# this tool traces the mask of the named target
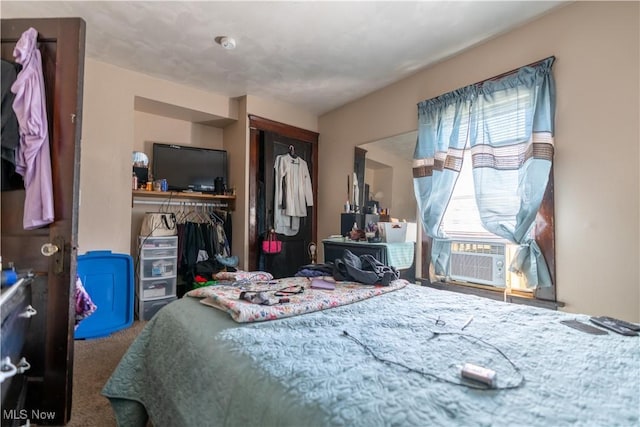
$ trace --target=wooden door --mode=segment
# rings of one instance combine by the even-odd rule
[[[276,277],[293,276],[300,267],[310,262],[307,246],[312,242],[317,243],[317,217],[318,133],[294,127],[255,116],[250,116],[250,166],[249,189],[249,267],[253,270],[263,269],[272,273]],[[307,217],[301,220],[300,232],[294,236],[277,235],[283,242],[283,249],[280,254],[261,257],[260,244],[265,231],[273,222],[274,161],[276,156],[287,153],[290,145],[294,147],[296,154],[306,161],[311,177],[313,196],[313,206],[308,208]]]
[[[13,262],[18,270],[31,269],[37,274],[32,286],[34,308],[39,312],[32,320],[25,351],[33,367],[28,371],[27,408],[29,415],[34,411],[45,411],[54,417],[47,420],[39,420],[38,424],[61,425],[69,421],[71,409],[73,363],[74,321],[75,316],[74,289],[76,271],[80,146],[84,61],[85,21],[78,18],[45,19],[1,19],[1,58],[14,62],[13,49],[23,32],[32,27],[38,31],[38,47],[42,56],[49,133],[55,221],[48,226],[34,230],[24,230],[22,224],[25,191],[21,189],[1,192],[1,254],[4,263]],[[53,243],[60,250],[50,258],[42,255],[41,248],[44,243]]]
[[[299,140],[282,136],[273,132],[264,132],[261,147],[264,154],[262,161],[264,165],[264,202],[265,210],[264,215],[266,229],[274,228],[275,218],[275,186],[280,184],[275,182],[275,172],[274,165],[278,156],[285,155],[292,149],[296,157],[305,161],[310,169],[313,170],[312,153],[311,145]],[[314,240],[312,236],[313,216],[313,206],[307,206],[307,216],[299,218],[299,228],[296,234],[292,235],[277,234],[278,239],[282,242],[282,251],[277,254],[261,254],[263,258],[262,263],[264,270],[270,272],[277,278],[294,276],[301,266],[311,263],[307,245]]]

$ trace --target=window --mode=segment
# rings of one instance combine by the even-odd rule
[[[496,239],[505,240],[486,230],[482,223],[476,202],[472,164],[472,151],[469,142],[469,115],[460,118],[460,130],[458,138],[458,146],[464,147],[462,166],[442,222],[442,229],[449,236],[459,238],[486,239]],[[488,118],[478,125],[487,128],[491,136],[491,144],[505,146],[526,139],[528,126],[527,111],[531,109],[531,92],[518,92],[509,94],[497,94],[497,99],[490,107],[486,108]],[[495,204],[503,203],[500,193],[492,195],[495,200]],[[454,110],[447,110],[448,120],[453,121]]]
[[[450,238],[467,239],[496,239],[499,237],[486,230],[482,224],[475,197],[471,164],[472,163],[470,150],[466,149],[463,156],[463,163],[462,168],[457,180],[450,200],[445,212],[442,223],[443,230]]]
[[[430,261],[438,278],[454,278],[454,272],[460,270],[467,274],[455,273],[471,282],[505,287],[505,281],[493,276],[484,277],[491,268],[508,271],[509,246],[515,246],[512,268],[519,273],[523,284],[536,293],[536,297],[555,300],[553,237],[553,176],[552,172],[555,89],[551,73],[552,57],[488,81],[462,88],[418,104],[419,122],[418,141],[414,158],[414,182],[424,228],[431,240]]]

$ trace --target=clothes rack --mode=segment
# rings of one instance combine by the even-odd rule
[[[227,203],[217,202],[186,202],[177,200],[171,201],[161,201],[139,200],[134,200],[134,204],[154,205],[169,206],[202,207],[207,207],[226,208],[229,206]]]

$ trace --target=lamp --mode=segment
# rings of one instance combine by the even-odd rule
[[[308,246],[309,256],[310,256],[311,264],[315,264],[316,262],[316,245],[314,242],[310,242]]]

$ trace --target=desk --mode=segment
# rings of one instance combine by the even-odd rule
[[[395,267],[400,273],[400,277],[405,279],[411,282],[415,281],[415,242],[387,243],[372,243],[361,241],[356,241],[340,238],[323,239],[324,253],[324,262],[333,261],[337,258],[341,258],[345,249],[347,249],[357,256],[367,254],[371,255],[384,264]]]

